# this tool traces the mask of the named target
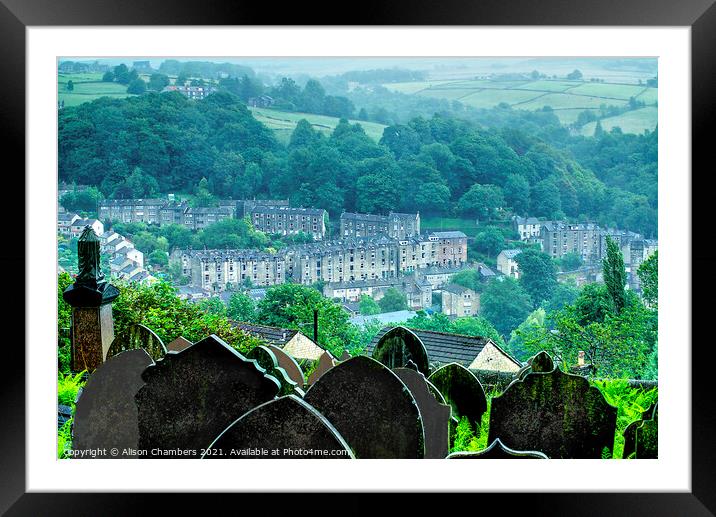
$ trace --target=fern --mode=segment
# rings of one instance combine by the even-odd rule
[[[58,403],[64,405],[70,406],[74,409],[74,402],[79,390],[84,384],[83,377],[85,372],[83,371],[73,376],[71,373],[66,374],[60,374],[58,378]]]

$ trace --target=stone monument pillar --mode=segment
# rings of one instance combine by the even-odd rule
[[[119,291],[105,279],[100,266],[100,242],[93,229],[86,225],[78,241],[78,266],[79,272],[74,284],[69,286],[63,293],[63,298],[72,308],[71,357],[71,367],[73,371],[81,371],[86,369],[90,373],[103,363],[114,336],[112,310],[111,302],[119,295]]]

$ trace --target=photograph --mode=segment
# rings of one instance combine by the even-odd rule
[[[186,55],[56,55],[57,462],[94,459],[470,459],[655,460],[659,458],[659,187],[660,57],[623,56],[188,56]]]

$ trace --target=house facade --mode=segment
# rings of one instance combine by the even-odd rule
[[[384,234],[391,238],[402,239],[415,236],[420,234],[420,218],[419,213],[411,214],[390,212],[387,216],[381,215],[344,212],[340,218],[340,234],[341,238],[357,237],[369,237]]]
[[[250,217],[255,229],[266,233],[284,235],[296,235],[300,233],[304,233],[312,236],[314,240],[325,240],[326,232],[325,220],[327,213],[324,209],[301,208],[281,206],[256,205],[250,211]]]
[[[520,278],[519,265],[515,257],[523,251],[519,249],[511,249],[509,250],[502,250],[497,257],[497,267],[498,271],[507,276],[510,276],[516,279]]]
[[[441,292],[442,304],[442,313],[451,317],[459,317],[474,316],[478,314],[480,306],[480,298],[478,293],[471,289],[455,284],[449,284],[443,288]]]

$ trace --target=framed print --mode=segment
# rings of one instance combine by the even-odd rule
[[[81,1],[51,3],[5,1],[0,9],[8,77],[16,78],[1,100],[8,156],[17,155],[26,180],[8,173],[14,199],[25,189],[24,253],[13,253],[5,260],[12,292],[26,292],[24,348],[8,346],[7,435],[4,446],[3,507],[11,514],[132,513],[153,497],[240,492],[293,492],[282,499],[322,497],[358,509],[371,492],[473,493],[541,513],[711,515],[716,507],[706,344],[692,335],[691,319],[709,304],[691,297],[692,271],[708,293],[710,256],[704,245],[691,249],[709,188],[691,189],[706,158],[705,135],[713,110],[715,8],[703,1],[676,8],[632,2],[622,6],[494,5],[365,10],[350,26],[317,25],[304,14],[278,26],[297,9],[290,6],[268,21],[256,7],[217,3],[199,11],[188,4],[99,8]],[[336,455],[358,461],[325,462]],[[7,235],[20,250],[16,231]]]

